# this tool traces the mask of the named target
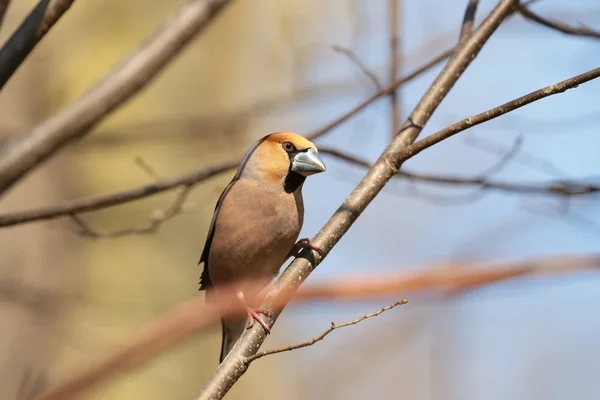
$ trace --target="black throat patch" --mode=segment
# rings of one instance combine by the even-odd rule
[[[305,181],[306,177],[296,172],[290,170],[286,176],[284,182],[284,189],[286,193],[292,193],[296,191]]]

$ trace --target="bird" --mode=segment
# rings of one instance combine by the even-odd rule
[[[262,137],[247,151],[233,178],[221,194],[216,204],[204,247],[199,262],[203,267],[200,279],[200,290],[206,291],[206,302],[211,303],[214,294],[227,285],[233,285],[236,298],[246,310],[247,317],[221,317],[222,341],[219,362],[223,361],[245,329],[252,327],[256,320],[269,334],[269,328],[259,314],[268,312],[255,306],[259,291],[256,286],[265,288],[277,274],[282,265],[288,258],[298,256],[302,249],[309,248],[322,254],[322,250],[307,238],[298,240],[304,218],[302,188],[306,177],[326,171],[326,167],[313,143],[299,134],[291,132],[275,132]],[[250,279],[254,285],[246,284]]]

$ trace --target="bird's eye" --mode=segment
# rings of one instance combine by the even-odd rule
[[[285,151],[289,153],[296,151],[296,148],[291,142],[287,141],[282,143],[282,146]]]

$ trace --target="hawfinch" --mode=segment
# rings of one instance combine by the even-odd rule
[[[286,259],[299,253],[302,248],[309,248],[321,252],[308,238],[296,242],[303,224],[304,210],[301,190],[306,177],[327,170],[314,144],[298,134],[285,132],[270,134],[257,141],[245,155],[234,177],[218,199],[200,261],[204,266],[200,281],[200,290],[206,290],[208,303],[213,290],[218,290],[221,285],[243,280],[264,283],[263,288],[275,277]],[[265,312],[254,305],[259,291],[254,284],[251,288],[240,283],[235,289],[237,297],[247,311],[248,329],[256,321],[269,333],[268,327],[258,313]],[[236,318],[222,319],[222,341],[220,361],[221,363],[245,329],[246,318]]]

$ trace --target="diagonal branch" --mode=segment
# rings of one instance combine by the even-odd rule
[[[0,27],[1,27],[4,20],[4,18],[6,14],[6,12],[10,4],[10,0],[0,0]]]
[[[183,185],[177,188],[177,194],[174,200],[167,208],[160,210],[155,210],[148,219],[147,225],[140,227],[135,227],[125,228],[113,231],[105,232],[100,232],[94,229],[77,214],[71,215],[71,219],[78,228],[80,235],[94,239],[105,238],[117,238],[129,235],[142,235],[151,234],[159,230],[162,225],[176,216],[184,213],[184,206],[191,189],[191,185]]]
[[[438,106],[471,62],[476,57],[486,41],[501,23],[512,11],[518,0],[501,0],[496,7],[473,34],[461,45],[419,102],[397,135],[359,184],[315,237],[312,241],[323,250],[323,256],[318,256],[307,250],[300,254],[305,258],[298,258],[291,263],[274,285],[270,293],[277,299],[286,297],[290,292],[294,292],[337,243],[368,205],[382,189],[392,176],[396,174],[404,160],[400,156],[402,151],[416,139]],[[256,327],[244,332],[230,353],[200,390],[197,400],[222,398],[246,371],[249,365],[247,359],[254,355],[266,337],[265,331]],[[276,311],[268,321],[269,326],[273,324],[280,312]],[[270,309],[269,298],[264,306]]]
[[[407,304],[408,300],[404,299],[400,301],[397,301],[374,312],[362,316],[353,320],[338,324],[331,322],[331,326],[326,330],[324,332],[308,341],[293,345],[286,346],[279,348],[261,351],[248,358],[248,363],[262,357],[298,349],[311,346],[316,343],[322,340],[336,329],[342,328],[357,324],[367,319],[378,316],[387,311],[401,305]]]
[[[0,152],[0,194],[7,190],[18,180],[71,141],[86,134],[99,122],[117,107],[137,93],[159,73],[197,34],[203,30],[225,5],[229,4],[231,0],[190,0],[180,7],[151,38],[92,88],[78,99],[28,133],[11,140]]]
[[[600,31],[592,29],[582,24],[578,27],[573,27],[567,24],[561,22],[549,20],[538,15],[523,5],[519,5],[517,8],[518,13],[522,15],[526,19],[534,22],[549,28],[569,35],[588,37],[600,39]]]
[[[369,78],[378,92],[380,92],[383,88],[378,78],[375,73],[368,68],[364,62],[360,59],[356,53],[351,50],[338,45],[333,45],[332,48],[335,52],[342,54],[347,57],[350,61],[356,65],[363,74]],[[393,82],[396,82],[395,78]]]
[[[479,4],[479,0],[469,0],[465,12],[461,29],[459,36],[459,43],[461,43],[465,40],[472,34],[475,18],[476,12]]]
[[[2,89],[6,83],[45,35],[71,6],[75,0],[41,0],[6,43],[0,50],[0,89]],[[0,15],[4,15],[1,11]]]
[[[407,159],[436,144],[458,133],[517,109],[536,101],[557,94],[562,93],[579,85],[600,77],[600,67],[574,77],[543,88],[508,102],[489,110],[462,120],[443,129],[409,146],[402,151],[401,157]]]
[[[236,160],[175,177],[155,182],[135,188],[109,194],[85,198],[64,203],[54,206],[0,215],[0,227],[9,226],[43,220],[47,220],[92,211],[117,205],[147,197],[182,186],[191,186],[234,168],[240,163]]]

